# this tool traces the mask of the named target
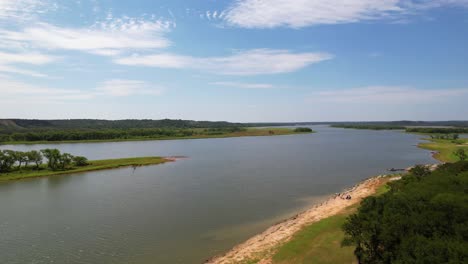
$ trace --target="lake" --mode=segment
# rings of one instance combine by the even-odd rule
[[[416,148],[420,136],[393,131],[350,130],[323,126],[311,126],[319,133],[284,136],[103,143],[90,143],[0,146],[3,149],[26,150],[52,148],[93,159],[101,159],[146,156],[187,156],[187,159],[155,166],[128,168],[0,183],[0,264],[45,263],[135,263],[139,264],[162,263],[200,263],[207,258],[225,251],[278,221],[301,211],[327,196],[371,176],[385,173],[388,168],[403,168],[416,164],[435,163],[429,151]]]

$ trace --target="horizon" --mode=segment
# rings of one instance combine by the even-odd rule
[[[61,1],[55,0],[0,0],[0,119],[17,116],[21,119],[99,119],[108,120],[147,119],[218,120],[247,123],[336,122],[388,122],[398,120],[450,121],[465,120],[468,115],[468,50],[468,34],[464,34],[468,23],[468,1],[418,0],[349,0],[345,6],[342,1],[260,0],[186,1],[178,0],[115,2],[99,0]]]
[[[460,119],[460,120],[451,119],[443,120],[411,120],[407,119],[395,120],[369,120],[333,121],[328,120],[318,121],[258,121],[246,122],[223,120],[204,120],[182,119],[175,119],[167,118],[155,119],[145,118],[137,119],[133,118],[119,119],[110,119],[88,118],[66,118],[62,119],[46,118],[0,118],[0,121],[5,120],[27,120],[50,121],[62,121],[85,120],[89,120],[112,121],[122,121],[133,120],[140,121],[147,120],[151,121],[170,120],[190,121],[203,122],[218,122],[239,123],[243,123],[247,124],[252,123],[279,123],[277,124],[286,123],[284,124],[293,123],[360,123],[358,122],[367,123],[371,123],[373,122],[378,123],[407,122],[425,122],[429,123],[448,122],[468,122],[468,119],[464,120]]]

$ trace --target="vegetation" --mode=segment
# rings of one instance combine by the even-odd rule
[[[337,214],[306,226],[299,231],[287,242],[276,249],[273,258],[273,264],[290,264],[307,263],[324,264],[347,263],[355,263],[355,258],[352,247],[342,247],[341,242],[344,238],[344,234],[342,227],[345,222],[347,217],[356,211],[359,205],[356,204],[349,207]],[[387,181],[383,181],[381,186],[376,189],[375,196],[381,195],[389,190]]]
[[[459,134],[468,133],[468,127],[408,127],[409,125],[398,124],[398,122],[390,122],[386,123],[384,122],[380,123],[376,123],[354,123],[334,124],[330,125],[333,127],[340,128],[356,129],[379,130],[404,130],[409,133],[437,134]],[[468,126],[468,122],[462,122],[460,121],[463,126]]]
[[[461,161],[465,161],[467,159],[467,155],[465,149],[462,149],[460,148],[456,150],[453,154]]]
[[[353,252],[360,263],[465,263],[468,259],[468,195],[466,191],[468,186],[468,162],[461,161],[456,163],[443,165],[433,172],[417,167],[401,180],[390,184],[390,190],[382,196],[365,198],[356,213],[348,217],[343,227],[346,236],[342,244],[356,247]]]
[[[164,139],[195,138],[235,137],[242,136],[256,136],[281,135],[297,133],[291,129],[285,128],[255,128],[233,127],[215,127],[213,128],[135,128],[125,129],[121,128],[91,129],[27,129],[26,131],[20,130],[0,130],[0,141],[4,144],[33,143],[62,142],[82,142],[105,141],[151,140]]]
[[[461,148],[465,153],[468,152],[468,139],[458,139],[454,140],[446,139],[427,139],[431,142],[419,144],[419,147],[435,151],[434,158],[444,162],[455,162],[461,160],[461,159],[458,153]]]
[[[26,178],[66,174],[116,168],[126,166],[140,166],[164,163],[168,160],[160,157],[149,157],[131,158],[88,161],[87,157],[73,156],[67,153],[61,153],[56,149],[45,149],[40,151],[36,151],[24,152],[8,150],[0,151],[0,181],[11,180]],[[45,157],[47,159],[45,164],[42,164]],[[34,164],[29,167],[29,163]],[[28,157],[23,159],[22,157]],[[32,158],[31,160],[28,156]]]
[[[294,132],[299,133],[311,133],[314,131],[310,128],[304,127],[297,127],[299,128],[295,128],[294,131]]]
[[[412,133],[416,133],[435,134],[459,134],[468,133],[468,128],[459,128],[439,127],[416,127],[414,128],[408,128],[407,127],[406,132]]]
[[[341,126],[344,125],[371,126],[377,126],[400,127],[405,127],[403,128],[410,127],[463,127],[468,128],[468,121],[414,121],[402,120],[400,121],[391,121],[357,122],[348,122],[330,123],[328,124]]]
[[[336,215],[326,218],[303,228],[293,236],[291,240],[279,247],[273,257],[273,264],[292,264],[307,263],[324,264],[347,263],[353,263],[355,259],[352,247],[341,248],[341,242],[344,237],[344,233],[341,228],[345,221],[347,216],[356,210],[357,205],[348,208],[344,211]]]
[[[403,126],[393,125],[373,124],[335,124],[330,126],[338,128],[354,129],[358,129],[375,130],[403,130],[406,128]]]

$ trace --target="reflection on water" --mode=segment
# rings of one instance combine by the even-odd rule
[[[416,148],[418,136],[389,131],[346,130],[316,125],[317,134],[267,137],[104,143],[0,146],[3,148],[25,150],[56,147],[63,151],[96,159],[144,156],[188,156],[188,159],[156,166],[129,168],[19,181],[0,184],[0,263],[123,263],[199,263],[213,255],[219,254],[273,224],[300,211],[328,194],[338,192],[344,188],[372,175],[385,173],[387,168],[402,168],[418,163],[434,163],[428,151]]]

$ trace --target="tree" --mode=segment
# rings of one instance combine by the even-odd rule
[[[11,150],[5,150],[1,151],[0,149],[0,172],[7,172],[11,170],[13,166],[16,162],[16,159],[15,152]]]
[[[342,244],[355,246],[355,254],[360,264],[413,263],[465,263],[468,255],[468,245],[466,224],[468,220],[468,212],[466,186],[468,179],[468,161],[462,161],[455,163],[450,163],[439,166],[435,171],[420,177],[421,173],[411,174],[405,176],[400,180],[390,184],[390,191],[378,196],[373,196],[363,199],[356,213],[349,216],[343,227],[345,238]],[[422,167],[417,170],[423,173]]]
[[[427,166],[421,165],[417,165],[414,167],[410,169],[412,170],[408,171],[413,175],[419,178],[426,176],[429,174],[430,174],[430,170]]]
[[[58,167],[63,170],[68,168],[72,165],[73,157],[74,159],[73,155],[72,155],[68,153],[63,153],[63,154],[59,156],[58,161]]]
[[[41,151],[45,158],[47,158],[47,166],[52,170],[56,170],[59,168],[60,164],[59,164],[61,156],[61,154],[59,150],[57,149],[43,149]]]
[[[21,169],[21,165],[24,163],[25,163],[27,167],[28,158],[26,153],[24,152],[19,151],[15,151],[15,156],[16,160],[18,163],[18,168]]]
[[[460,161],[465,161],[467,157],[467,155],[464,149],[459,148],[458,150],[457,148],[456,152],[455,150],[453,154],[458,157]]]
[[[28,162],[32,162],[36,164],[36,169],[40,169],[39,168],[43,161],[43,157],[41,153],[41,152],[35,150],[27,152]]]
[[[86,157],[80,156],[77,156],[73,157],[73,162],[75,165],[76,166],[84,166],[88,165],[88,159]]]

